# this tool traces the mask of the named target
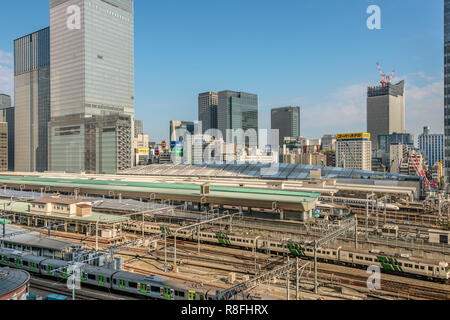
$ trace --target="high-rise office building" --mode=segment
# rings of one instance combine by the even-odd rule
[[[271,110],[271,130],[279,130],[279,145],[282,149],[285,137],[293,137],[295,138],[300,137],[300,107],[293,107],[292,106],[288,107],[276,108]]]
[[[0,122],[0,172],[4,172],[8,171],[8,124],[5,122]]]
[[[394,133],[405,133],[405,85],[404,80],[394,85],[389,83],[384,86],[370,87],[368,88],[367,109],[367,132],[371,134],[372,138],[372,146],[375,150],[379,148],[378,143],[378,135],[388,135]]]
[[[0,122],[6,122],[8,127],[7,126],[8,134],[8,171],[14,172],[15,168],[14,166],[15,158],[15,143],[14,139],[15,133],[15,107],[9,107],[0,110]]]
[[[2,110],[11,107],[11,96],[4,94],[0,94],[0,110]]]
[[[14,171],[14,130],[15,126],[14,119],[15,110],[11,105],[11,96],[4,94],[0,94],[0,122],[6,122],[8,126],[8,171]]]
[[[444,3],[444,69],[444,84],[445,88],[444,97],[444,111],[445,143],[445,154],[446,176],[450,178],[450,0],[445,0]]]
[[[14,152],[15,154],[14,164],[16,171],[27,172],[32,172],[37,171],[42,172],[48,170],[48,123],[50,119],[50,29],[46,28],[17,39],[14,42],[14,76],[15,130],[14,134],[15,146]]]
[[[218,93],[214,92],[206,92],[199,94],[198,102],[198,110],[199,118],[198,118],[202,125],[202,129],[203,133],[210,129],[217,129],[218,127],[217,119],[218,97]]]
[[[121,115],[113,114],[106,116],[92,116],[87,118],[83,118],[76,115],[61,117],[57,120],[53,120],[49,125],[50,133],[52,137],[52,142],[49,146],[49,152],[52,156],[52,171],[80,172],[80,164],[85,172],[107,174],[114,173],[129,168],[131,159],[132,149],[131,141],[132,137],[131,118],[127,115]],[[81,148],[67,148],[66,144],[70,142],[71,137],[76,137],[81,135],[84,138],[82,142]],[[66,150],[66,152],[59,152],[59,150]],[[65,166],[57,166],[62,163]]]
[[[134,132],[134,0],[50,0],[51,64],[51,109],[52,129],[50,137],[51,150],[50,154],[50,171],[63,171],[97,173],[114,173],[122,168],[122,163],[127,162],[132,166],[132,140]],[[85,135],[95,128],[98,140],[105,132],[98,131],[102,123],[110,123],[112,115],[122,124],[110,126],[107,130],[124,126],[131,129],[132,134],[119,137],[119,132],[116,132],[116,145],[97,144],[88,146],[86,141],[91,138]],[[106,152],[119,153],[125,149],[130,151],[129,157],[118,162],[114,158],[110,158],[111,163],[100,165],[100,156],[103,162],[108,160],[100,155]],[[67,13],[72,12],[69,7],[79,8],[79,19]],[[73,153],[81,155],[74,158],[67,156]],[[131,122],[127,125],[123,125],[127,118]],[[107,151],[101,148],[113,148]]]
[[[143,134],[143,121],[141,120],[134,120],[134,137],[137,138],[138,136]]]
[[[336,149],[337,136],[328,134],[329,135],[324,135],[321,140],[321,150],[324,151],[335,151]]]
[[[424,127],[423,133],[419,135],[418,139],[419,143],[419,151],[424,155],[425,159],[430,167],[434,166],[437,162],[444,161],[444,134],[430,134],[430,127]]]
[[[370,133],[356,133],[354,134],[341,134],[337,135],[336,158],[336,167],[349,168],[371,171],[372,169],[372,145]]]
[[[241,129],[245,131],[253,129],[258,133],[258,95],[249,93],[230,91],[222,91],[218,93],[218,106],[217,110],[218,128],[222,133],[224,141],[228,139],[227,134],[227,130],[236,130]],[[248,147],[249,143],[248,140],[244,142]],[[237,142],[235,141],[227,141],[230,142]]]

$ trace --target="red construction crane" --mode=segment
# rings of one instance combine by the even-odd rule
[[[395,74],[395,70],[393,71],[389,77],[385,74],[384,74],[382,70],[379,62],[377,62],[377,69],[379,72],[382,79],[380,83],[383,85],[381,86],[387,86],[385,85],[390,84]]]
[[[413,157],[410,153],[409,158],[413,167],[416,172],[417,175],[424,178],[423,184],[424,182],[424,187],[426,190],[431,189],[431,184],[427,177],[425,172],[422,167],[420,162],[416,154],[414,152],[414,159]]]

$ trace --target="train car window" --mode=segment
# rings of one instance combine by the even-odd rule
[[[116,285],[117,284],[117,280],[115,279],[113,279],[113,284]]]
[[[333,255],[336,256],[337,254],[337,252],[335,251],[333,251]]]
[[[92,274],[88,274],[88,279],[92,280],[96,280],[96,276]]]
[[[433,267],[429,266],[428,269],[429,271],[433,271]]]
[[[425,267],[424,266],[420,266],[421,271],[422,270],[425,270]]]
[[[353,254],[351,252],[349,255],[349,258],[353,258]]]
[[[9,258],[9,262],[14,263],[15,262],[14,258]]]
[[[130,288],[137,288],[137,283],[131,282],[128,283],[128,284]]]
[[[151,292],[158,293],[160,293],[160,288],[159,287],[151,286]]]
[[[183,298],[185,297],[185,293],[181,291],[175,291],[175,296],[177,296]]]
[[[29,265],[28,261],[23,261],[23,265],[27,267],[29,266]]]
[[[415,269],[419,269],[419,266],[417,265],[415,265]]]

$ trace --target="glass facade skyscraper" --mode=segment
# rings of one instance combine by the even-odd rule
[[[282,107],[282,108],[271,109],[271,126],[272,130],[279,130],[279,146],[282,147],[284,143],[284,137],[291,137],[296,138],[300,137],[300,107]]]
[[[218,129],[217,117],[218,97],[218,93],[214,92],[207,92],[199,94],[198,105],[199,121],[202,125],[202,133],[204,133],[210,129]]]
[[[15,116],[15,130],[14,134],[15,148],[14,167],[16,171],[27,172],[37,171],[42,172],[48,170],[48,123],[50,119],[50,29],[46,28],[15,40],[14,43],[14,72]]]
[[[134,0],[50,0],[51,62],[51,100],[52,104],[51,115],[53,131],[51,137],[50,170],[57,171],[100,173],[113,173],[132,165],[131,149],[134,127]],[[99,159],[104,150],[100,148],[111,148],[111,146],[103,143],[97,145],[98,149],[88,149],[87,142],[86,129],[93,118],[98,123],[108,122],[107,118],[101,119],[112,115],[125,116],[121,119],[130,119],[131,136],[129,142],[116,138],[116,143],[124,143],[130,146],[114,145],[116,153],[125,148],[130,150],[129,158],[119,162],[114,158],[110,158],[111,163],[100,166]],[[77,149],[81,154],[75,158],[59,154]],[[64,132],[71,137],[65,136],[65,144],[60,141]],[[76,11],[70,11],[71,8],[79,8],[79,20]],[[56,130],[56,129],[61,123],[66,125]],[[73,125],[66,120],[73,119]],[[80,123],[80,119],[84,119],[84,123]],[[105,158],[101,161],[109,161]],[[72,147],[67,149],[68,144]]]
[[[222,91],[218,93],[218,99],[217,118],[218,128],[222,133],[225,141],[227,138],[227,130],[236,130],[241,129],[245,131],[253,129],[258,133],[258,96],[254,94],[242,92],[226,91]]]

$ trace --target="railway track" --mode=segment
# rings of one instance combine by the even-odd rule
[[[406,299],[414,298],[432,300],[446,300],[450,299],[450,289],[437,288],[419,284],[408,283],[407,281],[420,281],[418,280],[402,279],[401,281],[389,280],[382,280],[382,285],[381,292],[367,292],[367,294],[383,296],[382,292],[389,293],[393,296],[401,296]],[[191,249],[193,253],[185,255],[180,252],[177,256],[183,255],[191,258],[195,258],[196,261],[204,261],[216,263],[220,262],[221,266],[213,269],[228,272],[237,272],[245,275],[254,270],[254,258],[244,255],[239,255],[234,252],[228,252],[224,250],[216,249],[212,248],[208,249],[202,249],[202,253],[214,254],[221,257],[227,256],[250,262],[246,263],[237,263],[241,266],[245,266],[244,270],[238,271],[224,266],[235,266],[236,262],[231,262],[223,264],[218,258],[208,258],[196,256],[195,250],[197,246],[193,243],[181,243],[176,246],[187,250]],[[325,265],[331,267],[335,265],[324,264],[319,262],[318,271],[319,278],[326,282],[328,278],[331,283],[353,286],[367,290],[367,276],[356,275],[353,268],[346,273],[328,269],[323,267]],[[264,255],[256,261],[261,265],[265,263],[274,267],[278,266],[280,263],[279,257],[265,257]],[[200,266],[208,269],[208,266],[192,261],[187,261],[185,265]],[[156,257],[143,256],[142,259],[155,259]],[[306,274],[303,276],[313,279],[313,275]],[[173,257],[173,253],[169,256]]]

